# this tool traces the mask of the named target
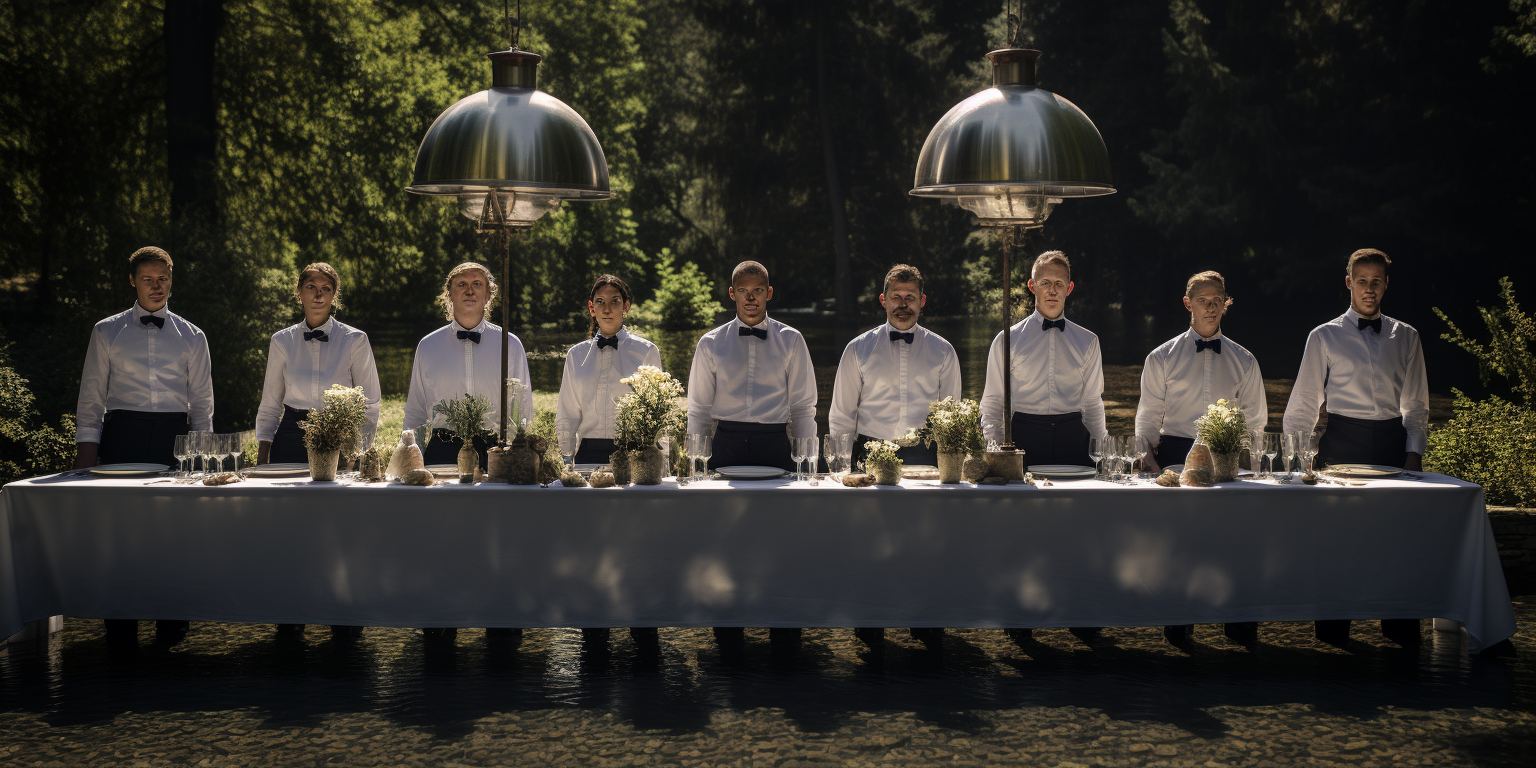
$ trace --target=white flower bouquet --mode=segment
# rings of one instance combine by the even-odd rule
[[[935,443],[940,453],[966,453],[983,451],[984,445],[980,424],[980,407],[976,401],[967,399],[956,400],[952,397],[948,397],[930,404],[928,417],[921,433],[925,444]]]
[[[687,412],[684,400],[685,392],[684,386],[671,375],[653,366],[641,366],[632,376],[622,379],[621,383],[631,386],[633,391],[618,398],[618,409],[615,422],[615,441],[620,448],[632,450],[655,447],[658,437],[679,432],[686,429]]]
[[[1216,403],[1208,405],[1206,414],[1196,420],[1197,440],[1205,445],[1215,454],[1235,454],[1248,447],[1249,433],[1244,413],[1239,409],[1233,407],[1224,399],[1219,399]]]

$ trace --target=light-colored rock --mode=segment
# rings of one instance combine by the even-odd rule
[[[415,468],[407,471],[401,478],[401,482],[411,485],[426,486],[431,486],[436,484],[436,477],[432,472],[424,468]]]
[[[1212,468],[1206,467],[1193,468],[1186,467],[1180,475],[1180,485],[1187,487],[1214,487],[1214,480]],[[1205,455],[1209,458],[1209,452]],[[1195,455],[1192,450],[1191,456]]]
[[[1214,472],[1215,466],[1214,459],[1209,447],[1200,443],[1195,443],[1186,456],[1184,466],[1186,470],[1203,468]]]

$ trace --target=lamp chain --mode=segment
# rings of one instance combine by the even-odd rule
[[[504,16],[506,20],[508,38],[509,36],[510,49],[517,50],[519,45],[521,26],[521,0],[518,0],[516,17],[515,22],[511,12],[509,4],[509,0],[504,0]]]
[[[1007,42],[1009,48],[1018,48],[1022,30],[1023,0],[1007,0],[1005,7],[1007,18]]]

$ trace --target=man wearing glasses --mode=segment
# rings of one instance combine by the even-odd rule
[[[1421,471],[1428,430],[1428,395],[1426,371],[1419,334],[1412,326],[1381,314],[1381,307],[1388,285],[1389,256],[1376,249],[1361,249],[1349,256],[1345,281],[1352,304],[1344,314],[1314,329],[1308,337],[1302,362],[1284,415],[1283,428],[1287,434],[1316,430],[1320,407],[1326,404],[1328,420],[1317,454],[1324,465],[1346,463],[1375,464]],[[1418,619],[1382,619],[1382,634],[1403,645],[1419,642]],[[1349,619],[1316,622],[1317,639],[1339,646],[1348,640]]]

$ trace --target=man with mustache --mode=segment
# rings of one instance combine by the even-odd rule
[[[908,264],[897,264],[888,271],[879,299],[888,321],[849,342],[840,361],[835,380],[829,414],[829,433],[835,435],[856,434],[855,453],[862,456],[864,444],[871,440],[894,440],[925,424],[929,403],[949,397],[962,398],[959,358],[949,342],[919,324],[921,311],[926,303],[921,272]],[[936,447],[919,444],[901,448],[900,455],[905,464],[937,464]]]
[[[1350,295],[1350,308],[1342,315],[1314,329],[1308,337],[1303,359],[1283,418],[1285,433],[1316,430],[1320,407],[1326,405],[1329,420],[1317,450],[1322,464],[1361,463],[1421,470],[1428,429],[1428,395],[1426,370],[1419,334],[1412,326],[1382,314],[1381,307],[1388,285],[1389,256],[1377,249],[1360,249],[1348,258],[1345,283]],[[1401,644],[1419,643],[1418,619],[1383,619],[1382,634]],[[1337,646],[1348,641],[1350,619],[1318,621],[1315,628],[1318,639]]]
[[[165,250],[150,245],[134,252],[129,259],[130,279],[138,298],[131,309],[95,323],[89,342],[77,400],[77,468],[128,462],[175,465],[174,446],[176,436],[187,434],[190,430],[211,431],[214,400],[208,343],[204,332],[167,308],[171,293],[173,261]],[[108,641],[127,643],[137,642],[137,620],[107,620]],[[187,621],[160,621],[156,630],[162,642],[176,642],[186,633]]]

